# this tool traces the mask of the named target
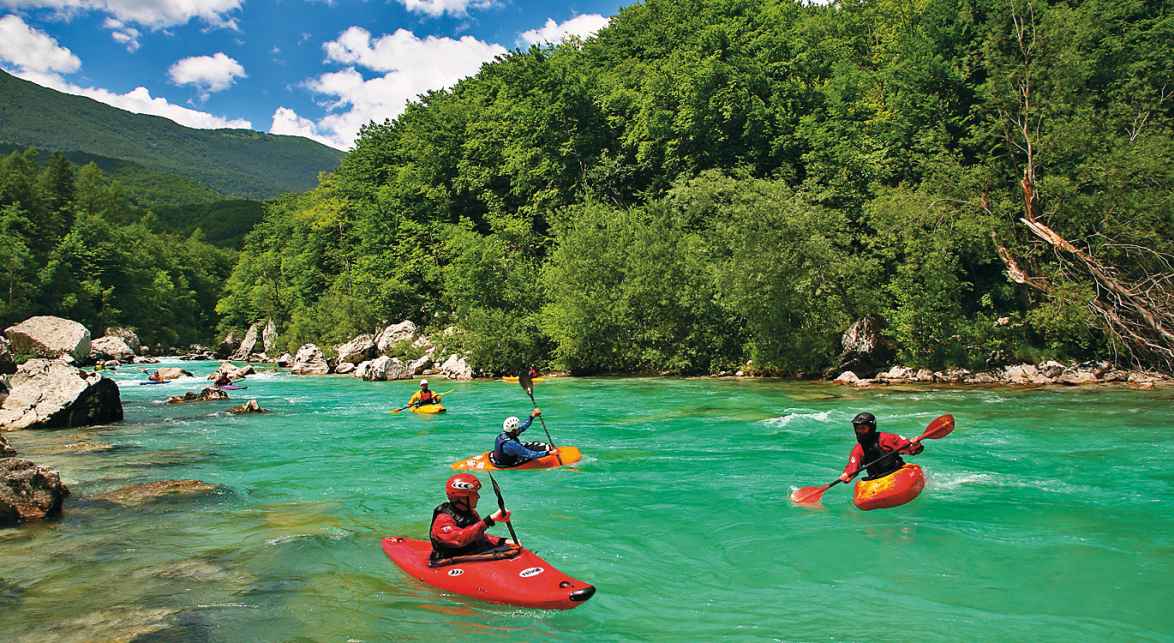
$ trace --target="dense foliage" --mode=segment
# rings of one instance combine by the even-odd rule
[[[451,325],[478,368],[501,371],[529,363],[567,367],[579,372],[638,371],[710,372],[752,361],[759,371],[812,373],[835,366],[839,336],[855,318],[880,316],[904,363],[916,366],[987,366],[1015,359],[1113,357],[1123,348],[1096,315],[1097,282],[1019,223],[1029,185],[1028,212],[1123,275],[1150,276],[1174,255],[1171,64],[1174,22],[1169,3],[1137,0],[843,0],[827,6],[788,0],[652,0],[624,9],[594,39],[507,54],[451,89],[425,95],[394,121],[369,124],[338,170],[308,194],[278,201],[248,239],[219,309],[228,327],[271,316],[290,329],[290,340],[340,341],[390,320],[409,318],[435,329]],[[1000,250],[1037,278],[1035,289],[1008,281]]]
[[[77,151],[130,161],[159,172],[183,177],[226,196],[253,199],[266,199],[288,191],[309,189],[320,172],[334,169],[342,155],[339,151],[305,138],[273,135],[247,130],[207,130],[184,127],[164,118],[127,112],[84,97],[64,94],[15,77],[0,70],[0,142],[52,150]]]
[[[112,326],[132,326],[149,346],[208,341],[216,324],[214,307],[236,257],[234,252],[206,244],[198,228],[186,236],[161,230],[153,213],[135,208],[118,181],[114,181],[93,163],[78,167],[59,153],[49,157],[43,167],[37,163],[37,151],[29,150],[0,157],[0,260],[3,264],[3,281],[0,285],[0,328],[37,314],[53,314],[82,322],[96,337]]]

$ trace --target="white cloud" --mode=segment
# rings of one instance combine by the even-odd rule
[[[446,13],[456,16],[461,16],[466,14],[469,8],[480,9],[487,8],[495,4],[495,0],[399,0],[411,12],[427,14],[436,17]]]
[[[0,16],[0,60],[5,61],[21,69],[41,73],[56,72],[71,73],[80,69],[81,61],[70,50],[59,45],[55,39],[41,31],[29,27],[18,15]]]
[[[124,44],[129,52],[133,53],[139,49],[141,45],[139,38],[141,34],[139,30],[128,26],[116,19],[112,18],[107,18],[104,22],[103,27],[112,30],[112,38],[119,43]]]
[[[220,52],[210,56],[195,56],[182,59],[173,64],[169,70],[170,79],[178,85],[191,85],[200,89],[201,99],[206,100],[208,94],[225,90],[233,84],[236,78],[247,77],[244,68],[234,59]]]
[[[155,29],[184,24],[194,19],[199,19],[211,26],[236,29],[236,21],[229,14],[241,8],[243,0],[0,0],[0,5],[16,9],[27,8],[50,8],[67,15],[81,11],[101,11],[125,23],[134,23]]]
[[[274,112],[269,133],[283,135],[302,136],[339,149],[347,149],[348,145],[332,137],[327,133],[323,132],[313,121],[300,116],[292,109],[280,106]]]
[[[348,65],[344,69],[307,80],[303,86],[322,96],[330,98],[328,105],[329,114],[313,125],[316,140],[329,140],[331,145],[343,149],[350,148],[361,127],[368,122],[397,117],[411,100],[426,92],[451,86],[462,78],[475,74],[484,63],[506,53],[505,48],[467,36],[458,39],[432,37],[420,38],[403,29],[373,40],[370,33],[359,27],[350,27],[336,39],[324,45],[328,60]],[[281,113],[281,127],[304,127],[309,121],[289,110]],[[385,73],[367,80],[355,66]],[[279,120],[275,112],[275,124]]]
[[[570,36],[575,36],[581,38],[587,38],[608,25],[609,18],[596,14],[583,14],[575,17],[560,24],[549,18],[543,27],[522,32],[519,41],[529,45],[547,43],[558,44]]]

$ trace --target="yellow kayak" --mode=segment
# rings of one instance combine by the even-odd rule
[[[501,379],[502,382],[511,383],[515,384],[519,382],[518,376],[503,376]],[[532,383],[540,383],[546,380],[542,376],[531,379]]]
[[[446,408],[441,404],[428,404],[416,406],[411,408],[411,412],[418,414],[438,414],[446,412]]]

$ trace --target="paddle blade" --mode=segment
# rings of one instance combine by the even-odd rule
[[[940,439],[950,434],[955,429],[955,422],[952,415],[947,414],[934,419],[927,427],[918,440],[927,439]]]
[[[823,494],[829,489],[831,485],[821,485],[817,486],[810,486],[802,487],[793,491],[790,498],[793,503],[799,505],[816,505],[820,504]]]
[[[521,387],[528,395],[532,395],[532,381],[530,376],[528,370],[519,372],[518,380]]]

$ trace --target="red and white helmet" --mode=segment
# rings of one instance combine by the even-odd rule
[[[450,501],[460,498],[468,498],[474,496],[479,496],[479,491],[481,487],[481,483],[474,475],[466,473],[460,473],[449,478],[445,486],[446,495]]]

